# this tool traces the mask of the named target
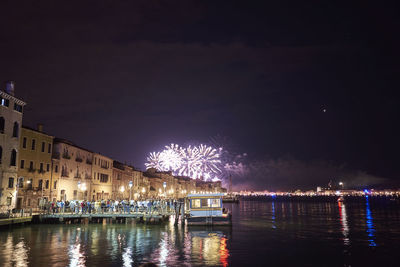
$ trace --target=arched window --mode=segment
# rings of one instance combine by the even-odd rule
[[[0,145],[0,165],[2,162],[2,148]]]
[[[10,165],[11,166],[16,166],[17,153],[15,149],[14,148],[11,152]]]
[[[0,133],[4,133],[5,121],[3,117],[0,117]]]
[[[14,122],[13,131],[13,135],[11,136],[15,137],[18,137],[19,130],[19,126],[18,122]]]

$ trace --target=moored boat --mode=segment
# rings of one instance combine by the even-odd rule
[[[231,215],[227,209],[223,208],[222,199],[224,194],[218,193],[213,193],[211,194],[188,194],[187,198],[189,202],[189,214],[187,218],[187,225],[231,225]]]

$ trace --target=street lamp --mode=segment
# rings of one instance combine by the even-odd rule
[[[129,181],[130,195],[129,200],[131,201],[132,190],[133,182],[134,181]]]
[[[125,188],[123,185],[120,187],[121,196],[122,194],[121,200],[124,199],[123,192],[124,194]]]
[[[164,197],[166,197],[166,189],[167,183],[165,182],[163,182],[164,193]]]

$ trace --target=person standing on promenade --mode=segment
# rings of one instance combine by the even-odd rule
[[[73,214],[75,209],[75,202],[73,201],[71,201],[69,205],[70,207],[71,214]]]

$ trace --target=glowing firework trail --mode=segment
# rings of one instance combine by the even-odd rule
[[[156,168],[154,169],[160,170],[162,169],[160,157],[161,152],[151,152],[149,156],[148,158],[147,156],[147,163],[146,161],[145,165],[147,169],[152,168]]]

